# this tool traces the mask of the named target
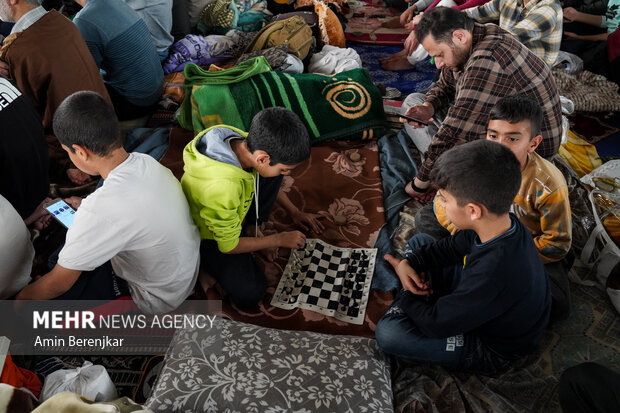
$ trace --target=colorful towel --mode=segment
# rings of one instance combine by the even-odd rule
[[[330,139],[369,139],[382,135],[386,122],[380,93],[373,83],[368,72],[363,69],[355,69],[331,76],[315,74],[288,74],[271,71],[264,57],[258,57],[242,63],[230,69],[213,73],[207,72],[196,65],[188,64],[185,69],[185,84],[186,96],[181,108],[179,123],[185,129],[193,129],[195,133],[214,125],[225,124],[247,131],[254,115],[264,108],[276,106],[286,107],[298,114],[307,128],[314,143]]]

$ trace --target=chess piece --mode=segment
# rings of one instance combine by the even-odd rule
[[[344,225],[347,223],[347,219],[346,216],[342,215],[336,215],[334,218],[334,223],[340,226]]]
[[[352,162],[356,162],[360,161],[362,157],[360,153],[358,152],[353,152],[349,154],[349,158]]]

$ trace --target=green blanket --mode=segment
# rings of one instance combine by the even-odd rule
[[[218,72],[207,72],[194,64],[185,65],[185,86],[186,94],[178,120],[184,129],[193,129],[195,134],[209,127],[220,124],[230,125],[247,131],[254,115],[264,108],[276,106],[286,107],[299,115],[308,130],[313,143],[330,139],[370,139],[382,135],[386,121],[381,96],[365,69],[356,69],[334,75],[306,74],[288,74],[272,71],[263,56],[242,63],[230,69]]]

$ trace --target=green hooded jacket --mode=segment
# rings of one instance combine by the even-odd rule
[[[181,180],[182,187],[189,204],[191,215],[200,232],[201,239],[209,239],[217,241],[219,250],[225,253],[234,249],[238,244],[243,221],[250,207],[254,194],[257,171],[247,172],[237,165],[216,160],[204,154],[204,142],[208,140],[207,144],[222,147],[231,145],[215,135],[231,132],[226,137],[245,138],[248,134],[234,127],[222,125],[217,125],[202,131],[185,147],[183,155],[184,165],[184,174]],[[207,135],[205,139],[201,140],[202,135]],[[234,161],[238,162],[235,156]]]

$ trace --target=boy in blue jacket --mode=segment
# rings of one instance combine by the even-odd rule
[[[494,373],[507,369],[514,361],[536,349],[549,319],[551,301],[548,281],[530,233],[509,210],[521,182],[520,163],[509,149],[495,142],[479,140],[454,147],[439,158],[431,175],[449,219],[462,231],[436,242],[429,235],[419,234],[409,240],[405,260],[399,260],[389,255],[385,257],[393,266],[403,286],[394,303],[377,325],[376,336],[379,346],[388,353],[404,358],[431,363],[458,370],[486,373]]]

